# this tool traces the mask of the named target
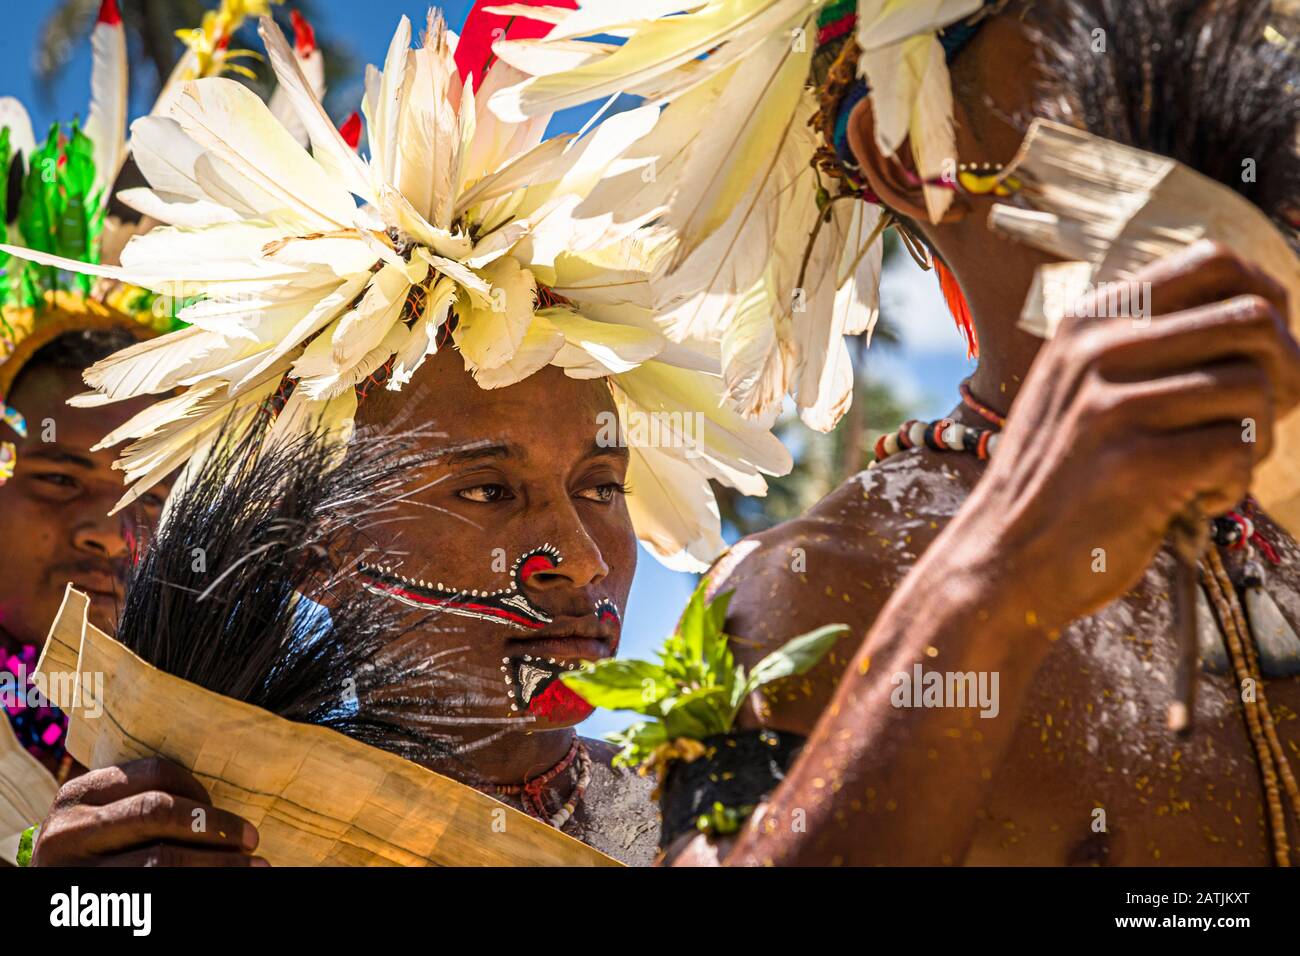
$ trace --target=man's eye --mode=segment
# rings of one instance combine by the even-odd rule
[[[510,499],[514,497],[504,485],[496,484],[485,484],[462,490],[457,492],[458,496],[466,500],[482,503],[492,503]]]
[[[580,491],[578,495],[589,500],[604,502],[612,501],[616,495],[626,493],[625,486],[616,482],[612,482],[599,485]]]
[[[40,473],[33,476],[36,480],[53,485],[68,488],[76,488],[77,484],[76,480],[70,476],[60,473],[52,472],[50,473]]]

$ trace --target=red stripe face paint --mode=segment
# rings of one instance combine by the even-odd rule
[[[359,573],[363,586],[373,593],[386,595],[409,606],[499,623],[518,631],[538,631],[554,620],[532,602],[523,588],[534,575],[558,568],[564,560],[556,547],[546,544],[523,553],[510,568],[510,584],[500,589],[455,588],[442,583],[404,577],[388,566],[362,564]],[[525,654],[502,658],[500,666],[512,714],[527,715],[553,723],[572,723],[587,718],[594,708],[561,682],[561,673],[578,668],[578,663]],[[622,618],[617,604],[609,598],[600,598],[590,612],[616,634]]]
[[[522,589],[529,577],[538,572],[558,567],[562,560],[558,550],[548,543],[522,554],[511,567],[509,586],[497,590],[449,587],[441,582],[432,582],[407,578],[386,567],[362,564],[359,572],[364,586],[373,593],[385,594],[413,607],[441,610],[461,616],[484,620],[496,620],[518,630],[536,630],[552,622],[552,618],[534,605]]]
[[[520,583],[526,583],[532,575],[541,571],[551,570],[557,566],[557,561],[553,560],[550,555],[543,553],[533,555],[524,560],[519,571],[519,579]]]

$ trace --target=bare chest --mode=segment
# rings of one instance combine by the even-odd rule
[[[1166,707],[1171,697],[1175,655],[1169,584],[1173,561],[1162,553],[1136,588],[1097,614],[1073,623],[1047,658],[1022,709],[1016,733],[981,819],[968,860],[970,864],[1083,865],[1266,865],[1272,859],[1260,773],[1244,715],[1240,689],[1233,675],[1201,672],[1192,733],[1176,737],[1165,728]],[[1279,738],[1294,767],[1300,767],[1300,681],[1282,678],[1264,684]],[[1271,571],[1270,589],[1293,624],[1300,587],[1293,553],[1290,562]]]

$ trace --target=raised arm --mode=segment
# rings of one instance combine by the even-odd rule
[[[1269,452],[1274,417],[1293,408],[1300,393],[1300,351],[1285,325],[1286,296],[1276,283],[1221,248],[1202,244],[1145,269],[1137,280],[1150,282],[1156,319],[1149,324],[1122,319],[1074,321],[1040,352],[1016,404],[996,456],[975,491],[882,609],[795,765],[762,813],[753,817],[726,862],[740,864],[942,864],[962,861],[978,815],[1015,727],[1015,717],[1040,663],[1067,623],[1107,604],[1133,585],[1158,550],[1171,520],[1195,500],[1207,515],[1229,510],[1246,493],[1254,465]],[[1000,716],[982,721],[973,709],[899,707],[891,699],[891,676],[920,664],[925,670],[997,672]],[[1098,548],[1106,554],[1106,573],[1091,573]]]

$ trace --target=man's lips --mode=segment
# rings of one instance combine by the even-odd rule
[[[527,642],[560,636],[589,638],[611,644],[617,644],[620,630],[619,624],[608,617],[598,618],[594,613],[588,612],[581,614],[569,614],[555,615],[550,623],[527,634],[510,638],[514,641]]]
[[[602,640],[572,636],[557,636],[542,639],[511,642],[510,651],[516,654],[526,653],[539,658],[553,659],[559,661],[593,661],[600,660],[613,656],[614,650],[610,644]]]
[[[125,587],[121,577],[113,571],[100,566],[85,563],[66,567],[54,575],[57,580],[70,581],[78,589],[96,596],[109,597],[120,600],[124,597]]]
[[[539,629],[508,637],[509,646],[534,656],[567,660],[599,660],[612,656],[618,647],[621,625],[609,616],[596,617],[593,613],[579,616],[558,616],[549,624]]]

